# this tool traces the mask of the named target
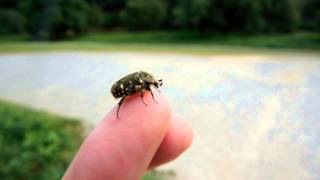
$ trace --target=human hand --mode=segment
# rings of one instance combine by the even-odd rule
[[[158,166],[173,160],[189,147],[192,141],[192,131],[190,127],[178,118],[172,117],[169,105],[162,94],[153,91],[158,104],[154,102],[149,92],[144,93],[144,100],[149,106],[145,106],[141,101],[140,94],[137,94],[127,97],[121,106],[118,119],[116,113],[117,107],[112,110],[102,121],[88,136],[84,141],[65,174],[63,178],[65,180],[136,180],[140,179],[147,170]]]

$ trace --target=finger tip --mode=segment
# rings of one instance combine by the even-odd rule
[[[166,138],[167,142],[167,146],[170,146],[172,156],[175,157],[179,156],[182,153],[192,144],[193,138],[193,132],[191,126],[180,118],[175,117],[172,123],[170,130],[169,130]]]
[[[179,132],[181,137],[184,137],[182,138],[181,139],[181,143],[180,147],[183,152],[185,150],[192,144],[194,136],[191,126],[187,123],[178,118],[176,118],[174,122],[179,124],[175,126],[178,127],[179,127],[179,131],[176,132]]]
[[[151,169],[158,166],[173,160],[177,158],[178,157],[189,148],[192,143],[193,139],[193,132],[190,125],[183,121],[179,118],[174,117],[171,123],[170,127],[155,156],[149,166],[149,169]]]
[[[137,179],[144,173],[161,143],[170,124],[171,113],[169,104],[163,95],[153,90],[154,97],[158,104],[153,99],[150,92],[144,92],[144,101],[149,105],[145,107],[139,93],[126,97],[121,106],[119,112],[119,117],[117,117],[117,106],[111,111],[97,127],[92,130],[82,145],[79,151],[71,164],[66,177],[80,177],[87,179],[95,179],[91,177],[110,177],[117,174],[123,179]],[[80,173],[76,173],[80,169],[86,169]],[[111,171],[105,171],[106,168]],[[124,171],[128,173],[121,173]]]

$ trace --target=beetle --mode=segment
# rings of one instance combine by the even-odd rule
[[[158,88],[163,85],[162,84],[162,79],[158,80],[157,80],[150,74],[146,72],[142,71],[138,71],[128,75],[122,78],[113,84],[111,88],[111,93],[117,100],[117,98],[121,98],[121,99],[118,104],[117,114],[117,118],[119,118],[119,110],[123,101],[124,101],[125,97],[141,92],[141,98],[143,103],[147,106],[143,99],[143,94],[145,90],[150,91],[153,99],[156,103],[158,103],[154,98],[154,96],[151,89],[151,86],[155,86],[159,92]]]

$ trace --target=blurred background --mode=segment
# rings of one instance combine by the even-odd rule
[[[320,116],[319,111],[320,101],[320,0],[96,0],[0,0],[0,177],[5,180],[28,179],[60,179],[84,138],[117,102],[110,94],[110,88],[113,82],[134,71],[144,70],[165,81],[160,91],[167,96],[174,113],[180,116],[191,125],[194,131],[194,141],[189,150],[175,161],[144,175],[144,180],[176,179],[181,180],[206,179],[239,180],[256,179],[263,180],[275,179],[320,180]]]

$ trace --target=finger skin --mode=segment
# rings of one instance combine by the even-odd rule
[[[82,145],[62,179],[67,180],[75,179],[80,180],[106,180],[135,180],[140,179],[145,172],[162,141],[170,125],[171,114],[169,106],[166,100],[160,93],[153,91],[155,98],[158,102],[158,104],[153,101],[149,92],[144,92],[144,100],[149,106],[145,106],[142,101],[139,94],[128,97],[124,100],[119,112],[119,118],[117,118],[116,107],[111,111],[95,129],[91,132]]]
[[[173,160],[179,156],[181,154],[190,146],[192,142],[193,136],[192,130],[190,126],[179,118],[173,118],[170,124],[170,126],[166,134],[153,159],[149,166],[149,169],[151,169],[168,162]]]

